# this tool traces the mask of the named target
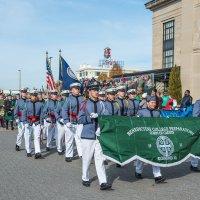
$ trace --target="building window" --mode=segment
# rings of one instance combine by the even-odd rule
[[[96,72],[96,76],[99,76],[100,74],[100,72]]]
[[[172,21],[169,21],[163,24],[163,68],[168,68],[173,67],[174,63],[174,28],[175,24],[173,19]]]

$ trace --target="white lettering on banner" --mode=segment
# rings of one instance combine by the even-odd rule
[[[133,128],[126,133],[130,136],[133,134],[134,134],[138,132],[149,132],[150,135],[171,135],[175,133],[173,132],[185,132],[191,134],[189,135],[194,135],[194,132],[186,128],[180,127],[137,127]]]
[[[164,161],[168,160],[172,160],[170,161],[175,160],[177,160],[177,156],[171,156],[167,157],[157,157],[158,161],[161,161],[166,160]]]

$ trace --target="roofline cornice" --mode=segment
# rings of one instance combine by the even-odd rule
[[[179,0],[152,0],[148,2],[145,4],[146,9],[148,9],[152,11],[153,11],[163,6],[165,6],[171,3],[177,1],[181,1]]]

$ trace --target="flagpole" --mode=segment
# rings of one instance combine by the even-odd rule
[[[62,52],[60,48],[59,53],[59,65],[60,67],[61,59],[61,52]]]
[[[46,51],[46,63],[47,65],[48,57],[48,51]],[[46,88],[48,92],[49,87],[48,89],[48,84],[46,82]],[[45,81],[46,81],[46,80],[45,79]]]
[[[60,75],[62,66],[61,59],[61,52],[62,52],[60,48],[59,53],[59,79],[60,79]],[[59,80],[59,89],[60,93],[62,89],[62,85],[61,80]]]
[[[49,57],[49,65],[51,68],[51,59],[54,57]]]

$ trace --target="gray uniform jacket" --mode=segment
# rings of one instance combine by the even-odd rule
[[[128,108],[127,115],[130,116],[136,116],[137,113],[139,109],[139,104],[140,102],[138,100],[134,99],[130,100],[130,98],[128,101],[129,105],[128,103]]]
[[[47,100],[44,106],[43,113],[44,120],[45,119],[50,118],[52,123],[55,123],[56,122],[55,111],[55,110],[57,106],[57,101],[55,100],[50,99],[48,100]]]
[[[14,117],[15,119],[19,119],[20,122],[25,122],[26,119],[24,115],[23,115],[24,113],[25,105],[27,101],[28,100],[24,99],[21,98],[17,100],[16,103],[14,111]]]
[[[59,121],[62,117],[62,108],[65,102],[65,100],[60,100],[62,101],[58,101],[57,104],[55,111],[55,116],[57,121]]]
[[[153,110],[147,109],[149,108],[146,108],[139,110],[137,114],[138,117],[160,117],[160,111],[155,109]]]
[[[61,114],[65,124],[69,122],[73,123],[77,123],[78,121],[78,116],[80,108],[81,103],[85,100],[84,99],[83,96],[78,96],[70,95],[66,100],[62,108],[62,114]]]
[[[93,119],[89,117],[91,113],[96,113],[100,116],[101,115],[108,115],[107,111],[106,111],[104,103],[101,101],[95,101],[91,99],[89,99],[82,102],[80,109],[80,111],[78,117],[78,122],[81,124],[83,124],[83,129],[81,134],[81,138],[83,139],[87,139],[94,140],[96,139],[96,134],[95,134],[98,127],[98,118]]]
[[[200,117],[200,99],[196,101],[193,108],[193,117]]]
[[[37,101],[38,102],[27,101],[25,107],[24,111],[24,115],[26,119],[26,123],[29,123],[31,126],[33,123],[38,124],[43,124],[43,117],[42,113],[43,109],[43,104],[41,102]]]
[[[111,101],[107,100],[104,102],[105,108],[106,110],[108,115],[120,115],[120,107],[117,101]]]
[[[123,116],[127,116],[128,106],[128,100],[124,99],[118,97],[116,100],[118,103],[120,107],[120,115]]]

